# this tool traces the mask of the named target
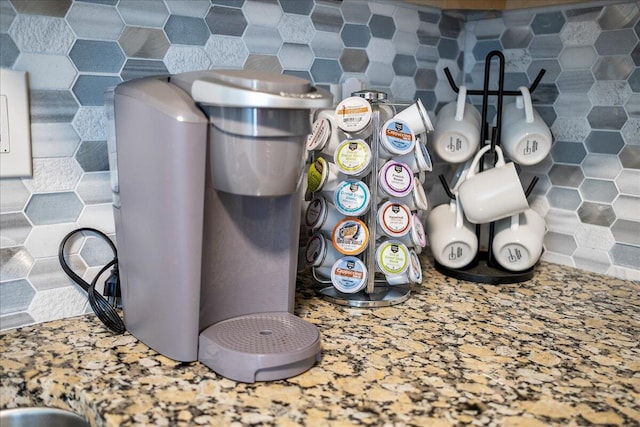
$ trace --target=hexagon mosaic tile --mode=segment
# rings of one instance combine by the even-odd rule
[[[523,181],[540,176],[530,204],[544,215],[548,226],[544,256],[547,260],[640,281],[640,2],[626,0],[498,12],[472,12],[446,11],[395,2],[355,0],[334,1],[316,0],[70,0],[31,2],[0,0],[0,66],[29,72],[34,174],[33,178],[0,180],[0,329],[83,313],[88,307],[81,291],[61,272],[56,259],[58,245],[65,234],[81,226],[94,226],[114,236],[103,102],[103,90],[119,82],[141,77],[210,68],[252,68],[301,76],[335,92],[347,78],[357,78],[368,88],[385,91],[393,101],[408,102],[420,98],[433,116],[456,96],[445,79],[444,68],[449,68],[455,81],[474,88],[482,85],[485,55],[495,49],[503,51],[506,59],[505,86],[529,85],[541,69],[547,70],[533,96],[535,106],[554,134],[555,140],[550,156],[539,165],[521,168]],[[69,261],[79,274],[91,275],[110,258],[108,247],[91,235],[83,235],[71,243]],[[447,200],[434,173],[424,183],[432,206]],[[434,171],[452,174],[454,168],[434,157]],[[496,105],[488,105],[489,118],[496,114]],[[468,98],[477,105],[479,96]]]

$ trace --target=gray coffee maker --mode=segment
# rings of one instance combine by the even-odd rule
[[[109,141],[117,246],[125,326],[131,334],[158,352],[177,361],[200,361],[221,375],[244,383],[292,377],[310,368],[320,357],[320,335],[317,327],[293,315],[300,211],[300,185],[303,174],[306,136],[310,133],[310,109],[331,107],[332,95],[297,77],[244,70],[211,70],[135,80],[119,84],[107,97],[110,131]]]

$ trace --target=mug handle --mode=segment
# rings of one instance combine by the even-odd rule
[[[455,194],[454,192],[455,198],[450,200],[449,205],[450,212],[451,211],[455,210],[456,217],[455,228],[460,230],[463,226],[464,221],[463,219],[462,210],[457,191]]]
[[[475,156],[465,179],[468,180],[474,176],[475,176],[478,165],[480,160],[485,153],[491,149],[491,145],[489,144],[481,148]],[[500,146],[496,144],[495,149],[498,155],[498,159],[494,167],[501,167],[505,165],[504,155]]]
[[[525,114],[525,121],[528,123],[534,123],[534,118],[532,102],[530,92],[528,88],[522,85],[519,89],[520,93],[521,91],[524,106]]]
[[[462,121],[464,117],[464,112],[466,104],[466,96],[467,90],[466,86],[463,85],[459,87],[459,91],[457,100],[456,109],[455,121]]]
[[[510,229],[514,231],[518,229],[520,225],[519,222],[519,218],[520,214],[519,213],[511,216],[510,221]]]

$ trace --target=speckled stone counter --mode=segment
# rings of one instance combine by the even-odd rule
[[[295,313],[320,327],[323,339],[323,358],[314,368],[294,378],[267,383],[245,384],[223,379],[198,362],[180,364],[159,355],[129,335],[114,336],[90,315],[12,330],[1,334],[0,407],[45,405],[74,410],[98,426],[259,425],[406,425],[429,426],[470,425],[540,426],[545,425],[640,425],[640,283],[618,280],[565,267],[542,263],[532,280],[522,284],[491,286],[459,281],[440,275],[424,258],[425,276],[423,284],[414,288],[411,299],[397,306],[373,309],[344,308],[317,297],[311,280],[301,277]]]

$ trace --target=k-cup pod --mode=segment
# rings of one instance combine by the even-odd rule
[[[540,257],[542,253],[544,236],[546,231],[546,226],[544,220],[538,213],[531,209],[527,209],[519,214],[514,215],[496,222],[495,229],[494,238],[492,242],[492,251],[495,261],[507,270],[514,271],[523,271],[533,267]]]
[[[306,227],[311,230],[321,232],[328,236],[330,236],[335,226],[343,217],[331,203],[328,203],[324,197],[321,195],[314,198],[309,204],[305,212],[304,221]]]
[[[420,261],[417,254],[415,250],[411,249],[409,251],[409,264],[407,269],[404,273],[396,275],[384,275],[389,285],[400,285],[409,283],[413,283],[418,284],[422,283],[422,269]]]
[[[396,240],[386,240],[379,244],[376,250],[375,259],[376,257],[376,269],[386,276],[397,276],[405,273],[409,265],[409,250],[404,244]]]
[[[329,156],[332,156],[340,142],[347,137],[338,127],[334,110],[322,110],[318,112],[316,120],[312,123],[312,131],[307,140],[307,150],[312,151],[320,152]]]
[[[334,193],[333,203],[338,212],[346,216],[353,216],[355,217],[363,215],[369,210],[371,197],[368,186],[362,181],[354,179],[349,179],[339,183]]]
[[[414,150],[415,144],[415,135],[408,124],[398,119],[391,119],[384,123],[380,130],[380,149],[378,154],[380,158],[392,158],[410,153]]]
[[[414,183],[413,173],[409,167],[409,166],[404,163],[389,160],[380,168],[378,177],[379,189],[382,192],[381,197],[401,198],[410,194],[413,189]]]
[[[417,214],[413,214],[411,217],[409,231],[405,235],[398,237],[397,241],[398,240],[405,244],[408,248],[418,248],[420,250],[426,246],[426,236],[424,228],[422,222]]]
[[[393,200],[389,200],[379,205],[377,212],[377,229],[380,234],[392,238],[400,238],[406,235],[410,230],[412,217],[410,209],[404,204]]]
[[[372,160],[372,154],[369,146],[363,139],[348,139],[341,142],[336,149],[334,153],[334,162],[340,172],[346,175],[358,177],[364,176],[370,171]]]
[[[380,122],[384,123],[385,122],[390,119],[396,114],[396,110],[394,106],[390,104],[382,102],[377,104],[379,111],[379,115]]]
[[[325,277],[330,277],[331,269],[336,260],[342,257],[342,256],[333,246],[331,242],[326,239],[321,233],[315,233],[309,240],[306,245],[304,255],[306,264],[308,267],[312,267],[317,270],[315,271]]]
[[[369,232],[365,223],[357,218],[345,218],[337,223],[333,230],[332,237],[333,246],[341,253],[345,255],[357,255],[363,252],[367,246],[369,238]]]
[[[487,145],[478,151],[463,182],[459,185],[458,196],[462,209],[468,221],[475,224],[489,223],[521,212],[529,208],[523,188],[513,162],[505,163],[503,154],[500,146],[495,146],[498,159],[494,167],[480,172],[476,172],[479,162],[483,156],[492,146]]]
[[[433,167],[431,159],[426,147],[417,139],[414,148],[411,152],[401,156],[395,157],[394,160],[407,164],[414,173],[427,172],[431,171]]]
[[[336,120],[339,128],[354,138],[365,138],[370,136],[372,131],[371,127],[372,111],[371,105],[366,99],[355,96],[344,98],[335,109]]]
[[[472,105],[466,103],[466,86],[460,86],[457,101],[448,104],[442,107],[437,115],[433,143],[435,150],[439,157],[448,162],[453,163],[461,163],[472,157],[476,151],[480,143],[480,134],[482,121],[480,112]]]
[[[395,199],[405,204],[409,207],[411,211],[424,211],[428,209],[428,200],[423,185],[418,182],[419,181],[414,181],[414,186],[412,190],[408,195],[401,198]]]
[[[515,102],[505,105],[502,118],[501,146],[506,156],[515,162],[522,165],[533,165],[542,161],[550,153],[552,142],[552,136],[548,127],[538,112],[533,108],[530,94],[527,87],[519,87],[522,97],[517,97]]]
[[[331,281],[334,287],[340,292],[350,294],[359,292],[366,287],[368,274],[367,268],[361,260],[354,256],[347,256],[337,260],[334,264],[331,271]]]
[[[428,132],[432,132],[434,129],[428,114],[421,100],[419,98],[415,103],[409,106],[395,115],[394,118],[406,122],[415,133],[416,135]]]
[[[307,191],[314,193],[321,191],[330,194],[335,190],[339,182],[341,181],[340,172],[336,165],[328,161],[321,157],[318,157],[309,167],[307,171]]]
[[[426,221],[426,234],[435,260],[443,266],[454,269],[460,269],[469,265],[475,258],[478,248],[478,239],[473,225],[466,220],[460,208],[459,197],[447,204],[436,206],[429,214]]]

